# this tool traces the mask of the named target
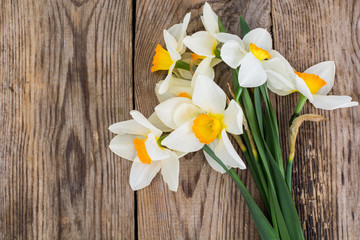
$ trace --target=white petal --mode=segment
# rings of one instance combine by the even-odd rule
[[[192,96],[193,103],[199,107],[203,110],[209,113],[222,114],[224,111],[226,103],[226,96],[223,90],[211,79],[203,75],[199,75],[197,78],[194,89],[193,98]]]
[[[176,95],[177,96],[181,93],[186,93],[190,96],[192,96],[193,90],[191,86],[191,81],[173,77],[171,80],[170,87],[168,91]]]
[[[222,62],[222,59],[218,58],[212,58],[210,65],[210,67],[214,67],[213,68],[218,64]]]
[[[169,157],[168,153],[162,149],[160,147],[157,142],[157,140],[153,134],[149,134],[147,140],[146,138],[145,144],[146,150],[149,156],[152,161],[162,160]]]
[[[176,40],[167,30],[163,30],[164,38],[168,52],[169,52],[171,59],[175,62],[181,59],[181,57],[179,53],[178,53],[176,49],[178,44]]]
[[[296,89],[307,98],[308,98],[311,103],[313,99],[313,96],[310,90],[303,79],[297,76],[296,75],[295,80]]]
[[[173,129],[177,128],[178,127],[174,121],[174,114],[179,106],[184,103],[191,103],[191,101],[189,98],[181,97],[176,97],[165,101],[161,103],[155,107],[155,112],[159,118],[164,124]]]
[[[191,82],[190,80],[180,79],[182,78],[177,78],[173,77],[171,80],[171,82],[169,91],[174,93],[177,95],[184,92],[189,93],[191,92],[191,94],[189,94],[190,97],[192,94],[192,91],[188,90],[191,88]]]
[[[150,122],[152,124],[157,128],[161,130],[163,132],[170,132],[172,129],[165,125],[159,118],[155,112],[153,113],[152,113],[150,117],[148,119]]]
[[[244,51],[244,47],[243,43],[238,41],[231,40],[229,41],[224,43],[224,44],[221,49],[221,57],[224,62],[232,68],[234,69],[240,65],[241,61],[244,57],[245,56]]]
[[[139,138],[142,137],[138,135],[122,134],[123,135],[118,135],[113,138],[110,143],[109,147],[114,153],[123,158],[133,161],[135,158],[137,154],[133,142],[135,138]]]
[[[188,154],[187,152],[183,152],[172,150],[171,151],[175,153],[179,159],[183,157]]]
[[[164,92],[166,93],[160,94],[159,93],[159,89],[161,85],[163,82],[163,80],[162,80],[158,82],[155,87],[155,93],[158,99],[158,100],[160,103],[165,101],[171,98],[175,97],[177,96],[172,93],[168,91]]]
[[[219,34],[215,34],[215,38],[219,41],[222,42],[226,42],[232,40],[239,42],[242,42],[241,38],[236,35],[228,33],[217,33]]]
[[[333,61],[325,61],[327,62],[322,62],[311,67],[306,70],[305,73],[312,74],[314,74],[318,76],[324,80],[327,84],[320,89],[316,94],[321,95],[326,95],[332,88],[334,84],[335,70],[335,65]]]
[[[209,155],[204,151],[204,154],[207,161],[212,168],[216,171],[222,174],[226,172],[226,170],[219,164]],[[213,151],[215,150],[213,149],[209,146]],[[225,166],[228,167],[229,169],[229,166]]]
[[[200,109],[198,107],[191,103],[182,103],[176,110],[174,113],[173,118],[173,120],[176,126],[178,127],[194,118],[202,113]]]
[[[291,93],[296,90],[295,81],[296,75],[289,63],[283,58],[273,57],[269,60],[263,62],[263,66],[267,75],[267,84],[270,90],[280,95],[286,95]]]
[[[295,92],[296,87],[295,86],[291,81],[284,76],[281,75],[275,72],[270,70],[266,70],[267,78],[267,86],[270,90],[276,94],[281,96],[285,96]]]
[[[182,32],[183,26],[183,24],[181,23],[174,25],[168,29],[166,31],[174,37],[177,43],[179,43],[179,39],[181,39]]]
[[[219,33],[218,21],[218,17],[217,16],[213,11],[208,3],[207,2],[204,4],[203,11],[203,19],[202,17],[203,24],[206,30],[211,33],[214,34]]]
[[[139,135],[145,136],[150,132],[149,129],[138,123],[137,121],[133,120],[126,120],[128,121],[124,121],[113,124],[109,127],[109,131],[110,131],[117,134],[125,134],[123,133]]]
[[[158,93],[160,94],[164,94],[168,89],[170,85],[171,77],[172,79],[172,73],[175,66],[175,63],[173,63],[170,67],[168,71],[168,73],[166,77],[160,85],[158,89]]]
[[[143,164],[142,162],[138,161],[134,161],[132,165],[131,171],[130,174],[130,185],[133,190],[138,190],[148,186],[159,171],[161,167],[161,161],[151,162],[151,164]]]
[[[186,35],[186,31],[190,20],[191,13],[187,13],[184,18],[183,23],[177,24],[176,24],[167,30],[176,40],[177,41],[177,45],[176,49],[181,55],[185,50],[185,48],[183,46],[183,39]]]
[[[192,78],[192,72],[184,69],[179,68],[175,68],[173,71],[174,74],[179,78],[186,80],[191,80]]]
[[[272,59],[276,59],[274,58],[280,59],[282,63],[285,66],[283,66],[286,71],[290,72],[294,72],[294,68],[291,65],[287,60],[287,59],[282,56],[278,51],[274,50],[270,50],[269,52],[271,56],[271,58],[270,59],[265,61],[265,62],[269,62]]]
[[[193,88],[191,86],[191,81],[177,78],[173,76],[172,75],[168,89],[164,94],[159,94],[158,91],[160,84],[164,81],[160,81],[156,86],[155,91],[156,89],[156,94],[159,101],[159,102],[163,102],[171,98],[176,97],[181,93],[186,93],[190,96],[192,96],[193,92]]]
[[[167,184],[170,190],[173,191],[177,191],[179,182],[179,160],[177,156],[174,152],[167,150],[170,157],[161,161],[162,165],[161,169],[161,173],[163,177],[163,179]]]
[[[135,110],[131,110],[133,111],[130,111],[130,115],[132,116],[134,120],[143,126],[150,130],[150,132],[154,133],[155,136],[158,137],[162,134],[162,131],[158,129],[150,123],[148,119],[144,117],[141,113]]]
[[[213,48],[217,43],[217,40],[208,32],[204,31],[200,31],[195,33],[191,36],[188,36],[184,38],[183,43],[192,51],[197,54],[201,56],[210,57],[214,57]]]
[[[241,108],[238,103],[237,103],[233,100],[231,100],[227,108],[224,113],[224,117],[223,121],[226,127],[226,131],[237,135],[242,134],[243,130],[242,126],[243,120],[243,112]]]
[[[244,36],[243,41],[245,45],[247,51],[249,51],[250,45],[250,43],[252,43],[256,45],[258,47],[263,49],[267,51],[270,51],[272,48],[272,39],[270,33],[265,29],[259,28],[255,28],[257,29],[254,29],[249,32]]]
[[[204,75],[210,78],[210,79],[214,79],[215,75],[214,70],[210,65],[213,58],[209,57],[206,57],[206,58],[202,60],[196,69],[192,78],[191,85],[193,88],[195,85],[196,80],[198,76],[199,75]]]
[[[250,87],[256,87],[261,85],[265,83],[267,79],[267,76],[265,72],[261,62],[250,52],[242,59],[240,68],[239,73],[239,84],[240,86],[249,88]]]
[[[224,128],[221,133],[221,138],[217,145],[215,147],[214,152],[217,157],[227,165],[234,168],[246,169],[246,165],[245,164],[237,153],[230,141]]]
[[[265,70],[270,70],[282,75],[285,76],[290,75],[288,74],[296,75],[293,69],[287,60],[278,53],[276,51],[272,50],[271,52],[270,50],[271,57],[269,60],[265,60],[262,62]]]
[[[328,110],[332,110],[340,108],[344,108],[356,106],[358,105],[358,102],[351,102],[352,98],[350,96],[346,96],[324,95],[319,95],[315,94],[314,96],[313,94],[313,99],[312,104],[317,108]]]
[[[204,144],[199,142],[192,130],[193,122],[193,120],[191,120],[182,125],[178,128],[176,129],[162,141],[162,145],[174,150],[182,152],[194,152],[200,150],[203,146]]]

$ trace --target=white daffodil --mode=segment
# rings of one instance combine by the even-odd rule
[[[185,52],[186,48],[183,43],[183,40],[186,35],[186,30],[190,20],[190,13],[187,13],[184,18],[183,23],[175,25],[168,29],[163,31],[164,37],[165,42],[167,50],[165,50],[159,43],[155,50],[155,55],[153,59],[153,65],[150,72],[161,70],[168,70],[168,74],[167,76],[159,88],[159,93],[161,94],[165,93],[168,88],[171,75],[175,67],[176,62],[181,59],[181,55]]]
[[[272,39],[267,29],[257,28],[246,34],[243,40],[234,35],[231,40],[225,41],[225,42],[221,49],[221,57],[224,62],[234,69],[240,66],[238,80],[241,87],[256,87],[265,83],[267,79],[267,76],[263,66],[265,62],[273,57],[272,43]]]
[[[181,97],[172,98],[160,104],[155,108],[155,112],[163,123],[169,127],[175,130],[168,135],[162,142],[163,145],[171,149],[182,152],[194,152],[200,150],[206,143],[224,163],[228,167],[245,169],[245,165],[233,147],[228,137],[227,132],[234,134],[242,134],[242,129],[243,113],[239,105],[233,99],[225,110],[226,102],[226,96],[223,90],[211,79],[203,75],[199,75],[196,80],[192,99]],[[210,165],[218,172],[224,173],[225,171],[218,163],[205,153],[205,156]]]
[[[204,58],[197,67],[193,75],[191,80],[184,79],[178,78],[173,75],[171,77],[167,91],[163,94],[159,94],[159,88],[163,85],[163,80],[156,84],[155,92],[160,103],[174,97],[186,97],[191,99],[192,97],[194,86],[198,75],[204,75],[214,80],[215,74],[213,69],[211,66],[211,58]]]
[[[133,161],[130,174],[130,185],[133,190],[139,190],[149,185],[154,177],[160,170],[164,180],[167,184],[170,190],[176,191],[178,187],[179,169],[179,162],[177,154],[170,150],[160,147],[157,141],[163,132],[156,127],[138,111],[131,111],[130,113],[133,119],[131,120],[115,123],[109,127],[110,131],[118,135],[114,137],[110,143],[110,148],[113,152],[121,157],[131,161]]]
[[[193,60],[202,59],[206,57],[215,58],[215,53],[218,43],[216,36],[217,33],[219,33],[218,18],[216,14],[213,11],[208,3],[205,3],[203,9],[203,16],[201,16],[201,19],[206,30],[207,31],[201,31],[197,32],[190,36],[185,37],[183,41],[188,48],[194,52],[193,56]]]
[[[268,75],[268,86],[270,90],[279,95],[286,95],[298,91],[303,95],[317,108],[328,110],[357,106],[359,102],[352,102],[352,98],[348,96],[327,95],[334,85],[335,69],[335,65],[333,61],[328,61],[322,62],[311,67],[306,70],[303,73],[294,71],[286,59],[280,57],[273,60],[269,60],[266,64],[266,71]],[[276,72],[272,71],[276,68]]]
[[[189,80],[177,78],[174,76],[172,76],[169,83],[169,86],[166,92],[162,94],[159,94],[159,89],[162,85],[163,81],[159,81],[156,85],[155,90],[156,95],[159,101],[159,102],[163,102],[171,98],[178,97],[186,97],[191,98],[193,92],[193,88],[191,86],[191,81]]]

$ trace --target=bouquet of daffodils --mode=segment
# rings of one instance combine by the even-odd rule
[[[332,61],[323,62],[309,68],[304,72],[295,71],[289,63],[280,53],[273,49],[271,35],[264,29],[259,28],[250,30],[244,19],[240,17],[242,37],[227,33],[218,17],[212,10],[209,4],[205,3],[201,19],[205,29],[188,36],[186,32],[190,19],[190,12],[185,16],[183,22],[163,31],[166,49],[159,44],[156,48],[151,71],[168,71],[165,79],[156,84],[155,93],[160,103],[155,107],[154,112],[148,119],[139,112],[134,110],[130,112],[133,119],[113,124],[108,129],[116,135],[110,143],[110,149],[120,157],[133,161],[130,174],[130,185],[133,190],[138,190],[149,185],[159,171],[171,191],[177,191],[179,180],[179,159],[188,153],[203,150],[206,160],[215,171],[228,174],[235,182],[246,202],[260,234],[263,239],[305,239],[291,194],[291,175],[298,129],[303,121],[323,121],[324,117],[313,114],[299,115],[307,99],[317,108],[329,110],[354,106],[359,104],[351,101],[351,97],[327,95],[334,83],[335,67]],[[282,96],[298,92],[299,101],[290,120],[290,150],[285,166],[281,153],[278,124],[267,90]],[[246,169],[250,169],[263,201],[264,211],[259,208],[236,173],[235,168]],[[233,72],[232,84],[228,84],[227,94],[214,81],[214,67],[222,62],[226,63]],[[241,154],[237,152],[232,143],[231,138],[238,144]]]

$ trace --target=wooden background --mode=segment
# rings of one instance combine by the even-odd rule
[[[181,161],[180,187],[177,193],[171,193],[158,175],[149,188],[134,193],[129,187],[128,180],[131,163],[116,156],[109,150],[108,145],[113,136],[107,129],[110,124],[130,118],[128,111],[135,108],[149,116],[157,102],[153,89],[156,82],[163,78],[164,74],[150,74],[150,67],[156,44],[163,43],[162,30],[180,22],[185,14],[191,10],[192,19],[189,29],[190,33],[203,27],[200,20],[203,1],[183,0],[136,0],[132,1],[104,0],[0,0],[0,231],[0,239],[259,239],[258,233],[240,194],[228,176],[216,173],[207,165],[201,153],[189,155]],[[360,197],[360,107],[330,111],[315,110],[309,103],[302,112],[323,114],[329,120],[320,124],[305,123],[299,136],[294,171],[294,196],[305,234],[307,239],[357,239],[359,235]],[[229,32],[239,33],[238,16],[243,15],[252,28],[265,27],[272,33],[275,47],[300,71],[323,60],[334,60],[337,68],[335,85],[331,93],[349,95],[356,100],[360,100],[360,0],[308,0],[236,0],[230,1],[209,1]],[[280,122],[282,143],[285,156],[288,148],[287,123],[298,97],[294,94],[287,97],[271,96]],[[249,171],[241,171],[240,176],[258,202],[260,199]],[[217,68],[218,81],[222,87],[231,79],[227,68],[223,65]]]

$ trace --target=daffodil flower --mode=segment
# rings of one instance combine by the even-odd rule
[[[287,95],[293,92],[299,92],[303,95],[317,108],[328,110],[357,106],[359,102],[353,102],[351,97],[345,96],[327,95],[334,85],[335,69],[335,65],[333,61],[326,61],[315,65],[302,72],[296,72],[290,65],[285,58],[280,58],[280,57],[273,60],[269,60],[266,67],[268,75],[268,86],[270,90],[279,95]],[[268,69],[277,69],[276,73]]]
[[[160,104],[155,108],[155,112],[163,123],[169,127],[175,130],[168,135],[162,142],[163,145],[171,149],[182,152],[194,152],[200,150],[206,143],[210,147],[219,158],[229,167],[245,169],[245,165],[233,147],[228,137],[227,132],[234,134],[242,134],[242,129],[243,113],[239,105],[233,99],[226,109],[226,96],[224,92],[213,80],[208,77],[203,75],[199,75],[196,81],[192,98],[180,97],[172,98]],[[205,156],[210,165],[218,172],[224,173],[226,171],[208,155],[205,152]]]
[[[194,86],[198,75],[204,75],[214,80],[215,74],[213,69],[211,66],[211,58],[206,58],[200,62],[195,71],[193,75],[191,80],[183,79],[175,77],[173,73],[170,79],[168,88],[165,93],[159,95],[159,90],[163,83],[163,81],[159,81],[156,85],[155,90],[159,102],[162,102],[174,97],[187,97],[191,99],[193,92]]]
[[[240,66],[238,78],[239,85],[243,87],[256,87],[265,83],[267,79],[267,76],[263,66],[265,62],[273,57],[272,43],[272,39],[268,31],[261,28],[257,28],[247,33],[242,40],[238,37],[234,35],[231,39],[225,42],[221,49],[221,58],[226,64],[235,69]]]
[[[188,48],[194,52],[193,56],[193,60],[202,59],[208,57],[213,58],[217,55],[215,54],[218,43],[216,36],[217,33],[219,33],[218,18],[216,14],[213,11],[208,3],[205,3],[203,9],[203,16],[201,16],[201,19],[206,30],[207,31],[199,31],[190,36],[185,37],[183,41]]]
[[[185,52],[186,48],[183,43],[183,40],[186,35],[186,30],[190,20],[190,13],[187,13],[184,18],[183,23],[175,25],[168,29],[163,31],[164,38],[167,50],[165,50],[159,43],[155,50],[155,55],[153,59],[153,65],[150,72],[161,70],[168,70],[168,74],[167,76],[159,88],[159,93],[161,94],[165,93],[169,86],[171,75],[175,67],[176,62],[181,59],[181,55]]]
[[[176,153],[168,149],[159,146],[158,140],[162,133],[162,131],[156,127],[138,111],[131,111],[130,113],[133,119],[131,120],[115,123],[109,127],[110,131],[118,135],[114,137],[110,143],[110,148],[113,152],[121,157],[131,161],[133,161],[130,174],[130,185],[133,190],[138,190],[148,186],[156,175],[160,170],[164,180],[167,184],[170,190],[176,191],[178,187],[179,167],[179,161]]]

